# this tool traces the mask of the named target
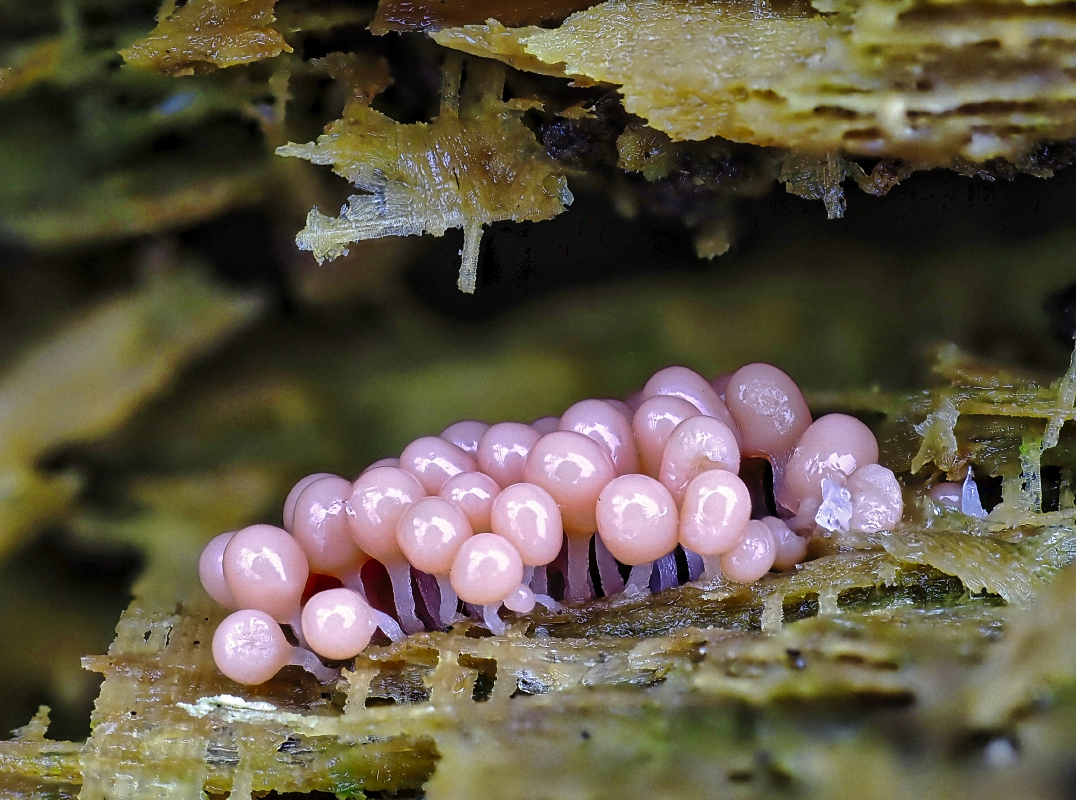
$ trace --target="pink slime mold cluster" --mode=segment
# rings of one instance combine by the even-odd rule
[[[201,555],[200,578],[208,594],[233,612],[218,628],[212,645],[216,663],[225,675],[245,685],[265,682],[286,664],[298,664],[324,680],[335,672],[322,662],[342,662],[362,653],[378,630],[393,641],[420,630],[448,626],[466,614],[481,618],[493,634],[504,633],[500,607],[526,614],[538,603],[556,610],[560,602],[663,590],[687,580],[754,582],[772,570],[789,570],[806,557],[808,537],[818,528],[875,532],[893,528],[903,512],[902,490],[892,471],[878,464],[878,445],[869,428],[853,417],[835,413],[813,420],[801,391],[790,377],[772,365],[756,363],[710,381],[682,366],[660,370],[628,401],[591,399],[533,423],[463,421],[409,444],[399,457],[372,463],[355,481],[324,473],[306,476],[288,493],[281,527],[259,524],[215,537]],[[767,492],[765,462],[769,464],[774,492]],[[281,626],[289,626],[298,647],[290,643]]]

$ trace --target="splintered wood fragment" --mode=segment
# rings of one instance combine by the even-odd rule
[[[677,141],[720,138],[782,149],[813,159],[830,160],[828,154],[839,153],[902,161],[926,167],[984,163],[999,157],[1036,171],[1031,155],[1039,145],[1076,136],[1076,86],[1066,73],[1076,37],[1076,12],[1062,3],[975,3],[953,0],[946,9],[924,1],[895,4],[887,0],[825,0],[781,2],[697,2],[693,0],[611,0],[571,15],[556,29],[525,22],[514,25],[493,14],[495,22],[471,20],[433,33],[441,45],[502,60],[528,72],[557,71],[575,80],[617,85],[626,110]],[[822,189],[830,218],[841,216],[842,199],[833,161]]]
[[[1058,412],[1050,417],[1042,443],[1042,451],[1055,447],[1058,443],[1061,428],[1066,420],[1072,418],[1072,411],[1076,401],[1076,349],[1074,349],[1068,369],[1058,385],[1057,406]]]
[[[120,52],[127,64],[179,77],[272,58],[293,50],[273,26],[276,0],[190,0],[177,10],[174,2],[167,3],[160,16],[157,27],[145,37]]]
[[[382,35],[386,33],[431,30],[484,22],[489,19],[495,19],[508,26],[537,25],[561,22],[571,14],[594,5],[594,0],[381,0],[370,28],[375,35]]]
[[[522,112],[503,101],[503,67],[490,64],[469,64],[467,82],[460,88],[461,61],[457,57],[446,64],[440,114],[429,123],[400,124],[370,107],[368,97],[356,97],[346,105],[343,118],[330,124],[316,142],[278,147],[277,155],[302,158],[320,165],[328,165],[362,192],[351,196],[336,218],[313,208],[296,240],[299,248],[311,251],[319,263],[345,255],[350,244],[366,239],[427,233],[440,236],[453,227],[464,231],[459,288],[466,293],[474,292],[482,227],[496,221],[540,221],[559,215],[573,199],[561,170],[521,121]]]

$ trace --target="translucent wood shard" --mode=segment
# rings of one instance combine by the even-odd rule
[[[573,199],[561,172],[520,119],[522,114],[501,100],[503,74],[478,68],[470,71],[463,98],[458,95],[459,71],[448,70],[440,114],[430,123],[400,124],[368,106],[365,98],[357,98],[347,104],[343,118],[331,124],[317,142],[278,147],[278,155],[303,158],[317,164],[330,166],[364,193],[351,196],[337,218],[313,209],[296,240],[299,248],[312,251],[319,263],[346,254],[348,245],[365,239],[427,233],[441,237],[449,228],[462,228],[465,234],[459,288],[468,294],[474,291],[482,226],[498,220],[539,221],[559,215]]]
[[[523,42],[526,38],[542,30],[539,26],[508,27],[496,20],[491,19],[486,24],[471,24],[433,32],[429,35],[439,44],[469,54],[487,58],[492,57],[519,70],[565,78],[563,64],[547,64],[541,59],[528,54],[525,50]]]
[[[480,22],[493,18],[507,25],[534,25],[561,21],[572,13],[594,4],[589,0],[380,0],[370,29],[376,36],[391,32],[401,32],[434,29]]]
[[[625,108],[676,140],[699,140],[717,136],[738,142],[780,147],[819,158],[833,152],[904,159],[930,165],[948,165],[958,158],[977,163],[1000,157],[1019,164],[1038,143],[1076,136],[1076,84],[1070,74],[1076,54],[1076,19],[1071,6],[1025,2],[975,3],[959,0],[940,6],[914,0],[816,1],[814,8],[802,2],[695,2],[688,0],[613,0],[572,15],[557,29],[522,28],[493,36],[487,26],[470,25],[437,33],[439,44],[500,59],[526,69],[527,59],[536,59],[575,78],[621,86]]]
[[[128,64],[177,76],[183,76],[271,58],[292,50],[278,31],[273,28],[275,0],[190,0],[177,10],[175,0],[167,0],[159,18],[158,26],[148,35],[120,52]]]
[[[952,469],[958,456],[958,444],[954,432],[960,413],[950,398],[945,398],[937,409],[930,413],[923,422],[915,426],[916,433],[923,437],[923,441],[911,464],[911,472],[917,472],[928,463],[933,462],[946,471]]]

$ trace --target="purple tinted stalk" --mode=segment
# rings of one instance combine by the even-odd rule
[[[461,618],[457,611],[458,603],[458,597],[452,586],[448,575],[437,575],[436,579],[440,594],[439,619],[442,627],[453,624]]]
[[[698,580],[704,570],[704,561],[702,556],[687,548],[683,548],[685,554],[688,571],[688,579],[693,582]]]
[[[417,615],[415,607],[415,601],[411,584],[410,565],[405,561],[385,565],[392,585],[394,601],[400,620],[402,630],[409,634],[424,630],[424,625]]]
[[[534,568],[532,577],[529,584],[536,595],[540,594],[544,595],[548,595],[548,577],[547,568],[544,564]]]
[[[364,584],[361,578],[360,569],[342,577],[341,581],[345,587],[359,594],[364,600],[368,600]]]
[[[290,619],[288,624],[296,638],[301,648],[308,648],[307,640],[303,634],[301,620],[301,609],[297,609]]]
[[[704,570],[700,579],[705,583],[716,583],[721,577],[722,573],[720,563],[720,556],[716,555],[711,555],[707,556],[703,556]]]
[[[499,614],[500,603],[485,604],[482,608],[482,618],[490,632],[496,635],[503,635],[506,629],[506,625],[500,617]]]
[[[593,595],[589,575],[589,563],[590,537],[578,536],[568,536],[568,572],[566,578],[565,599],[581,601],[591,599]]]
[[[677,568],[675,557],[675,552],[671,552],[654,562],[654,568],[651,580],[651,592],[658,593],[678,585]]]
[[[299,647],[293,647],[291,655],[287,663],[291,665],[298,665],[315,676],[323,684],[336,680],[339,676],[340,670],[326,667],[313,652]]]
[[[605,596],[609,596],[622,592],[624,588],[624,582],[615,559],[602,540],[600,535],[595,540],[595,553],[602,590]]]
[[[372,617],[380,630],[393,642],[399,642],[404,641],[407,637],[397,621],[388,614],[377,609],[371,608]]]
[[[653,572],[653,562],[650,563],[633,566],[623,593],[629,595],[646,594],[649,590],[651,576]]]

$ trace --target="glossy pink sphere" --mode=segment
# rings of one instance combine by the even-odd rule
[[[509,541],[493,533],[482,533],[474,536],[465,541],[458,552],[451,568],[450,579],[452,587],[464,602],[480,605],[485,605],[504,602],[521,583],[523,575],[523,564],[517,551]]]
[[[536,604],[535,596],[532,590],[524,584],[520,584],[503,601],[506,608],[516,613],[525,614],[533,610]]]
[[[290,622],[298,611],[301,597],[309,575],[308,561],[298,543],[285,530],[270,525],[258,524],[242,529],[235,534],[225,549],[222,559],[224,577],[238,606],[245,609],[256,609],[264,612],[281,622]]]
[[[291,659],[292,647],[287,641],[277,621],[262,611],[246,609],[238,611],[225,618],[214,633],[212,645],[213,656],[219,670],[230,679],[243,685],[258,685],[271,679]]]
[[[622,475],[639,472],[639,459],[631,423],[622,412],[609,402],[601,400],[583,400],[568,408],[560,418],[560,429],[574,431],[589,437],[606,448],[611,456],[618,475]]]
[[[762,362],[744,366],[730,377],[725,396],[727,406],[739,428],[743,454],[748,457],[767,457],[784,460],[813,421],[809,409],[801,391],[792,378],[774,366]]]
[[[491,517],[492,531],[508,540],[516,547],[524,564],[528,566],[537,566],[551,563],[559,554],[563,544],[563,524],[560,510],[555,500],[545,489],[531,483],[518,483],[504,489],[494,501]]]
[[[319,655],[329,660],[347,660],[357,655],[367,647],[377,627],[372,609],[358,593],[346,588],[336,588],[317,593],[307,603],[302,612],[302,628],[310,648]]]
[[[558,431],[541,438],[530,452],[524,470],[524,480],[542,487],[555,499],[560,509],[565,532],[568,536],[590,536],[597,530],[595,508],[599,494],[616,475],[615,468],[607,450],[592,439],[573,431]]]
[[[759,520],[752,520],[747,525],[740,540],[729,550],[720,556],[721,572],[732,581],[742,583],[753,583],[769,572],[774,563],[776,548],[773,535],[768,526]]]
[[[391,467],[380,467],[365,472],[355,482],[348,504],[352,538],[362,551],[385,564],[397,563],[405,559],[396,539],[396,527],[402,515],[410,505],[425,496],[425,491],[415,476],[399,468]]]
[[[901,487],[892,470],[877,464],[868,464],[857,469],[849,478],[845,486],[852,495],[853,512],[850,522],[850,529],[871,533],[893,529],[901,519],[903,511],[903,497]]]
[[[335,476],[330,473],[315,473],[304,477],[297,482],[292,488],[286,498],[283,510],[283,527],[290,532],[292,528],[295,504],[302,491],[311,483],[322,478]]]
[[[483,434],[490,426],[486,423],[475,420],[464,420],[452,424],[440,433],[440,437],[459,447],[473,456],[477,451],[478,442]]]
[[[806,537],[797,535],[785,522],[776,517],[768,516],[761,520],[770,530],[774,537],[775,549],[775,555],[773,567],[782,571],[788,570],[805,559],[808,543]]]
[[[602,401],[609,404],[622,414],[629,424],[630,425],[634,417],[634,412],[635,410],[624,401],[612,398],[606,398]]]
[[[500,493],[501,488],[492,478],[481,472],[467,472],[451,477],[440,490],[439,496],[451,502],[464,513],[474,532],[491,532],[491,513],[495,497]]]
[[[400,459],[397,457],[386,457],[372,463],[363,470],[364,473],[370,470],[385,466],[396,467],[400,467]]]
[[[962,498],[962,484],[953,482],[942,482],[932,487],[929,492],[931,499],[940,504],[949,508],[960,510]]]
[[[787,464],[783,492],[779,493],[778,500],[791,511],[797,511],[799,504],[805,500],[821,501],[822,496],[822,479],[829,478],[842,482],[859,467],[877,463],[879,453],[877,441],[869,428],[856,418],[842,414],[830,414],[820,418],[808,427],[799,440]]]
[[[400,467],[415,476],[422,485],[427,494],[436,495],[447,480],[451,477],[462,472],[474,471],[476,467],[475,459],[461,448],[439,437],[428,436],[417,439],[410,443],[400,455]]]
[[[702,473],[692,480],[686,488],[680,515],[679,543],[702,556],[711,556],[726,552],[738,542],[751,516],[751,499],[750,492],[742,480],[735,474],[720,470],[713,470]]]
[[[725,403],[707,381],[699,374],[685,367],[673,366],[658,371],[652,376],[643,389],[643,394],[648,398],[656,396],[669,396],[678,397],[688,401],[698,408],[702,414],[713,417],[724,423],[739,437],[737,426]]]
[[[479,469],[503,487],[522,480],[524,465],[531,449],[542,436],[531,426],[513,422],[503,422],[490,427],[479,442],[477,459]]]
[[[541,436],[559,430],[559,426],[560,418],[555,416],[546,416],[534,420],[531,425]]]
[[[450,502],[440,497],[426,497],[415,502],[402,515],[397,526],[397,540],[400,548],[412,566],[421,571],[431,574],[448,574],[460,546],[474,534],[464,513]]]
[[[732,375],[732,373],[723,373],[710,380],[710,385],[721,398],[726,401],[726,406],[728,406],[726,391]]]
[[[666,444],[674,429],[686,419],[697,416],[701,413],[693,404],[681,398],[665,396],[657,396],[645,400],[636,411],[632,425],[642,469],[646,474],[656,478],[660,473],[661,462]]]
[[[670,493],[661,483],[645,475],[633,474],[618,477],[609,483],[600,494],[597,504],[597,527],[603,543],[619,562],[630,565],[648,564],[669,553],[676,547],[679,521],[675,503]]]
[[[292,535],[306,554],[311,570],[317,573],[339,576],[354,574],[368,558],[356,545],[352,538],[347,504],[352,492],[352,483],[338,476],[326,476],[310,483],[298,497],[294,507]]]
[[[234,536],[235,531],[230,531],[219,535],[213,538],[202,551],[199,561],[199,573],[200,581],[207,594],[220,605],[230,610],[238,609],[238,605],[224,577],[223,568],[223,555],[227,545]]]
[[[723,423],[714,418],[701,415],[687,418],[676,427],[670,436],[663,453],[658,479],[672,494],[678,504],[683,501],[684,492],[689,482],[702,472],[714,469],[721,469],[737,474],[740,466],[740,453],[736,438],[731,430]]]

